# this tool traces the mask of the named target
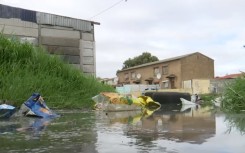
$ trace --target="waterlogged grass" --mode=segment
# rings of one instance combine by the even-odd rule
[[[245,112],[245,78],[243,74],[243,77],[239,78],[238,78],[232,83],[227,85],[227,87],[224,93],[224,99],[222,101],[222,105],[223,105],[222,109],[227,112],[237,112],[235,113],[241,112]]]
[[[90,98],[103,91],[114,91],[114,89],[110,86],[102,84],[96,80],[93,76],[84,75],[81,71],[64,62],[58,57],[47,54],[44,49],[35,47],[33,45],[26,43],[20,43],[20,41],[14,38],[8,39],[1,34],[0,35],[0,99],[8,100],[14,105],[18,107],[26,100],[30,97],[33,92],[38,92],[44,97],[49,107],[64,108],[90,108],[93,104]]]

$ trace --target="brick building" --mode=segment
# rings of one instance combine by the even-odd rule
[[[154,62],[144,64],[129,68],[121,70],[117,72],[118,84],[159,84],[162,89],[178,89],[182,88],[185,81],[196,79],[214,79],[214,60],[198,52],[193,53],[180,56],[162,60]]]

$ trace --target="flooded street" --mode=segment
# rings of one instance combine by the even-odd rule
[[[12,153],[31,152],[38,153],[49,152],[56,153],[78,152],[101,153],[137,153],[156,153],[160,152],[173,153],[239,153],[244,153],[245,147],[245,114],[241,115],[230,115],[224,114],[215,109],[206,107],[202,108],[194,108],[183,109],[163,109],[148,115],[143,114],[139,111],[121,112],[113,112],[107,113],[99,111],[95,111],[81,112],[77,110],[69,111],[60,110],[56,112],[62,117],[51,120],[47,120],[39,118],[15,117],[8,120],[0,120],[0,153]]]

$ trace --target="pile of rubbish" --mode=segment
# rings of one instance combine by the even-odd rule
[[[140,96],[136,98],[134,98],[130,95],[125,96],[117,93],[109,92],[103,92],[91,98],[96,104],[94,105],[94,109],[98,110],[102,110],[110,112],[124,111],[139,110],[143,112],[145,114],[151,114],[155,111],[159,109],[161,106],[161,104],[152,100],[152,98],[148,96]],[[23,103],[18,111],[18,114],[22,116],[30,116],[42,118],[55,118],[60,116],[58,115],[51,110],[46,104],[46,103],[43,98],[39,93],[34,93]],[[7,119],[11,117],[17,110],[17,108],[13,106],[5,104],[1,104],[3,105],[0,105],[0,119]]]
[[[134,98],[130,95],[125,96],[117,93],[109,92],[103,92],[99,94],[91,98],[95,102],[94,109],[97,110],[103,110],[108,112],[119,111],[126,111],[137,110],[141,110],[146,113],[150,113],[155,111],[159,109],[161,106],[161,104],[152,100],[152,98],[148,96],[140,96],[136,98]]]
[[[33,93],[29,99],[22,104],[18,112],[20,114],[23,116],[30,116],[44,118],[55,118],[60,116],[50,110],[43,98],[39,93]],[[7,119],[11,117],[17,110],[17,108],[13,106],[5,104],[1,104],[0,107],[0,119]]]

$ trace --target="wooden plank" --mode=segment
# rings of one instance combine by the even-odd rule
[[[70,47],[56,46],[44,45],[44,48],[47,49],[48,52],[52,54],[65,55],[75,55],[79,56],[80,55],[80,51],[79,48],[75,47]]]
[[[72,47],[77,47],[78,49],[79,45],[79,39],[75,39],[63,38],[47,37],[41,37],[41,44],[44,45],[52,45],[57,46]]]

